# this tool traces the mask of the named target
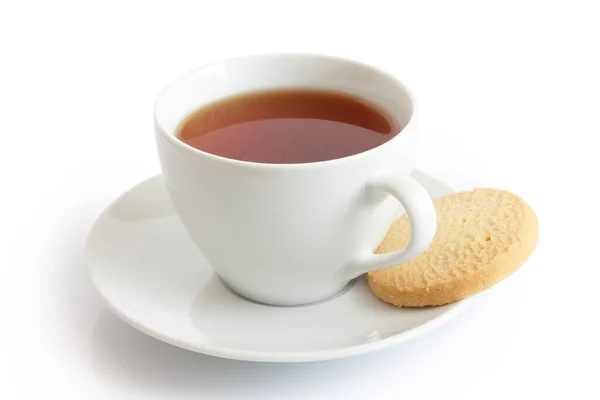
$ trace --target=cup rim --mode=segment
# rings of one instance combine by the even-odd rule
[[[295,170],[342,165],[377,153],[396,142],[403,136],[402,132],[407,130],[413,124],[417,108],[414,95],[406,85],[393,75],[381,69],[365,63],[348,58],[337,56],[314,53],[278,52],[280,53],[258,53],[232,57],[204,64],[176,77],[161,89],[154,104],[154,124],[170,144],[184,151],[230,166],[266,169],[284,169]],[[391,139],[371,149],[345,157],[322,161],[302,163],[265,163],[240,160],[217,155],[195,148],[180,140],[169,130],[165,128],[157,116],[157,111],[160,100],[169,89],[180,81],[204,69],[237,60],[256,58],[270,58],[293,57],[340,61],[358,66],[376,74],[382,75],[396,83],[407,96],[412,106],[412,112],[406,125]]]

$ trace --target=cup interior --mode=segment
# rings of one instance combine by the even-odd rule
[[[167,86],[158,97],[155,107],[155,117],[157,125],[167,134],[174,135],[180,122],[195,110],[220,99],[248,92],[277,89],[296,88],[318,89],[346,93],[363,99],[393,118],[400,127],[405,128],[410,122],[413,112],[413,100],[404,85],[393,77],[372,67],[356,62],[328,56],[291,54],[275,54],[243,57],[222,61],[196,69],[178,78]]]

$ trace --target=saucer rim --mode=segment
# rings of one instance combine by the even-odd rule
[[[439,315],[418,326],[377,341],[333,349],[310,351],[262,351],[235,349],[208,344],[204,345],[183,340],[162,333],[148,326],[132,317],[110,300],[101,287],[95,280],[89,258],[91,241],[106,215],[118,202],[138,187],[160,177],[161,173],[143,180],[126,190],[108,205],[96,219],[87,237],[84,252],[85,270],[89,280],[112,313],[134,328],[145,334],[168,344],[197,353],[222,358],[245,361],[284,363],[321,361],[348,357],[372,352],[403,343],[434,330],[453,318],[466,309],[472,303],[472,297],[442,306],[450,308]],[[460,189],[420,170],[415,169],[413,173],[423,176],[456,192]]]

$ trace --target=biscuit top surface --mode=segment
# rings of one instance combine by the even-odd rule
[[[476,189],[472,192],[463,192],[445,196],[435,201],[438,220],[437,233],[429,249],[418,257],[402,265],[369,273],[371,279],[388,283],[394,285],[396,289],[408,291],[438,285],[453,280],[463,280],[482,272],[477,270],[492,262],[497,258],[509,254],[512,246],[519,246],[526,232],[535,224],[535,233],[537,238],[537,220],[533,221],[529,214],[534,215],[525,202],[511,192],[489,189]],[[409,218],[405,215],[395,221],[376,253],[385,253],[403,248],[407,245],[410,233]]]

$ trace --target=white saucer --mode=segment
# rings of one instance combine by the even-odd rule
[[[241,298],[224,286],[187,235],[174,212],[161,176],[156,176],[139,184],[120,197],[99,217],[88,238],[86,260],[91,280],[114,313],[140,331],[171,344],[190,350],[214,356],[244,360],[282,362],[325,360],[370,352],[406,341],[439,326],[454,316],[469,303],[464,301],[441,307],[417,309],[399,309],[384,303],[371,294],[363,277],[359,279],[345,292],[331,300],[309,306],[291,307],[276,307],[257,304]],[[451,187],[421,172],[416,172],[412,175],[424,185],[433,199],[455,191]]]

